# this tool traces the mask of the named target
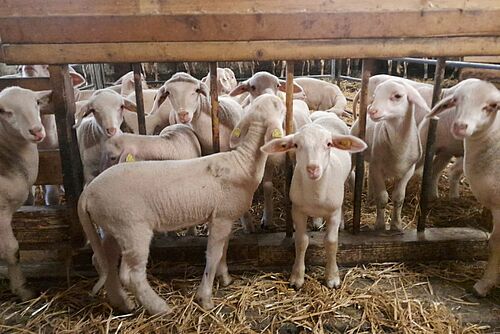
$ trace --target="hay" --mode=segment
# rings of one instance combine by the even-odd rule
[[[39,297],[28,302],[16,304],[4,285],[0,291],[0,300],[7,300],[0,305],[0,331],[24,333],[54,332],[61,333],[85,332],[100,333],[145,333],[150,332],[173,333],[371,333],[386,332],[409,333],[482,333],[490,328],[476,324],[463,323],[460,318],[447,304],[458,304],[468,307],[477,307],[477,303],[471,302],[456,296],[447,296],[447,300],[439,299],[435,294],[430,280],[437,277],[452,282],[474,281],[482,269],[477,267],[471,276],[471,268],[463,264],[417,266],[413,267],[398,263],[385,263],[340,270],[343,277],[341,289],[330,290],[322,284],[323,267],[309,268],[303,288],[298,292],[288,287],[288,273],[245,274],[237,277],[233,284],[224,288],[214,286],[215,308],[206,312],[195,303],[194,296],[200,279],[175,279],[164,281],[150,277],[153,287],[174,308],[171,315],[148,316],[141,307],[131,314],[114,314],[102,295],[95,297],[88,296],[94,280],[79,279],[69,288],[60,287],[50,288]]]

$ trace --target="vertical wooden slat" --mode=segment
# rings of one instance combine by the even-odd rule
[[[294,61],[290,61],[286,60],[286,107],[285,130],[287,135],[293,133],[293,90],[294,68]],[[293,174],[293,164],[289,154],[286,155],[285,170],[285,196],[286,228],[286,237],[292,237],[293,233],[293,222],[291,212],[291,206],[292,206],[289,195],[290,187]]]
[[[218,99],[217,70],[217,66],[218,66],[217,62],[209,62],[209,68],[210,78],[209,76],[210,84],[210,94],[211,108],[212,130],[212,136],[213,152],[216,153],[220,152],[220,145],[219,122],[218,110],[219,104]]]
[[[134,74],[134,80],[136,100],[137,110],[138,126],[139,134],[146,135],[145,116],[144,107],[144,103],[142,87],[141,64],[139,63],[134,63],[132,66]]]
[[[70,232],[73,247],[79,247],[83,245],[84,240],[83,231],[79,222],[77,211],[77,204],[79,196],[82,190],[83,180],[82,166],[77,142],[76,133],[73,128],[74,122],[75,106],[73,86],[69,74],[69,69],[67,65],[51,65],[49,68],[52,91],[52,102],[54,106],[62,167],[63,177],[63,181],[65,189],[66,205],[68,206],[70,222]]]
[[[431,186],[433,160],[435,153],[436,130],[438,121],[436,117],[429,120],[427,139],[424,155],[424,165],[420,198],[419,204],[420,208],[417,226],[417,231],[421,232],[425,230],[427,219],[429,212],[429,193]],[[435,71],[433,96],[432,99],[432,107],[439,101],[442,89],[441,87],[444,77],[446,62],[446,58],[438,58]]]
[[[368,96],[368,82],[375,67],[375,61],[371,59],[364,59],[362,63],[362,79],[359,115],[359,133],[358,137],[363,140],[365,140],[366,128],[366,120]],[[355,178],[354,202],[353,215],[353,233],[356,234],[360,232],[361,212],[361,199],[364,177],[364,152],[355,154],[355,167],[356,165]]]

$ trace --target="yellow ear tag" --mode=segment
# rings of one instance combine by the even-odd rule
[[[232,132],[232,136],[238,138],[240,137],[241,133],[241,129],[239,128],[234,128],[234,130]]]
[[[351,141],[347,139],[342,139],[344,140],[340,140],[339,145],[343,147],[342,148],[346,149],[350,149],[352,145],[352,142]]]
[[[133,155],[129,153],[126,158],[126,162],[134,162],[136,161]]]
[[[272,132],[272,138],[282,138],[283,136],[283,134],[281,130],[279,129],[274,129]]]

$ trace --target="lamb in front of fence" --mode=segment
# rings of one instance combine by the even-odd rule
[[[215,275],[221,276],[222,285],[230,284],[232,279],[227,270],[226,257],[227,246],[233,222],[250,208],[253,195],[262,178],[267,155],[259,149],[272,138],[282,134],[282,125],[285,109],[281,99],[266,94],[254,101],[251,111],[238,123],[238,128],[246,133],[235,150],[194,159],[171,161],[148,161],[116,165],[104,172],[85,188],[78,202],[78,212],[81,223],[95,253],[100,277],[94,288],[94,293],[104,284],[111,304],[128,312],[133,306],[122,286],[122,282],[131,289],[137,299],[150,314],[170,312],[167,303],[153,291],[146,278],[146,268],[150,244],[154,231],[171,231],[208,222],[209,232],[206,255],[207,261],[202,281],[197,293],[197,299],[205,309],[213,308],[212,288]],[[102,242],[92,223],[101,227],[106,234]],[[122,261],[119,275],[118,268],[121,255]]]
[[[0,92],[0,258],[7,262],[8,273],[11,291],[25,301],[33,297],[32,291],[25,287],[25,280],[19,264],[19,245],[13,233],[11,223],[13,214],[28,198],[29,191],[37,178],[39,158],[37,144],[44,140],[46,134],[40,118],[40,107],[50,102],[50,91],[37,92],[17,87],[9,87]]]
[[[481,296],[486,296],[493,287],[498,283],[500,271],[500,142],[500,118],[498,114],[500,109],[500,92],[493,84],[479,80],[471,80],[458,87],[454,92],[435,106],[429,117],[435,116],[450,108],[454,108],[455,119],[449,127],[455,138],[464,140],[465,151],[464,160],[464,171],[474,195],[480,203],[492,211],[493,219],[493,230],[489,239],[490,254],[484,275],[474,286],[475,292]]]
[[[176,73],[158,90],[158,99],[154,101],[157,108],[168,101],[172,106],[172,110],[170,113],[170,124],[182,123],[183,124],[191,124],[200,141],[203,155],[213,153],[212,138],[212,133],[211,108],[208,89],[206,85],[199,80],[186,73]],[[229,150],[229,140],[231,132],[243,115],[243,111],[240,105],[230,98],[220,97],[218,113],[220,122],[219,130],[220,136],[220,150],[224,152]]]
[[[388,194],[386,189],[385,180],[394,179],[394,186],[391,197],[393,204],[390,226],[391,230],[402,230],[401,212],[405,196],[407,183],[414,174],[416,164],[422,155],[422,149],[415,114],[416,106],[430,112],[426,102],[415,88],[400,80],[387,80],[375,87],[373,101],[368,108],[368,116],[366,128],[366,141],[368,148],[364,156],[365,160],[369,162],[369,198],[375,198],[377,210],[375,229],[385,230],[385,208],[388,202]],[[355,122],[350,133],[357,135],[359,123]]]
[[[336,256],[338,244],[338,230],[341,223],[343,197],[344,199],[344,184],[351,171],[351,158],[349,152],[359,152],[364,150],[367,146],[362,140],[350,135],[335,134],[320,125],[312,123],[303,127],[296,133],[283,138],[274,140],[261,147],[264,152],[272,154],[294,150],[296,154],[296,164],[290,190],[290,198],[292,202],[292,216],[295,229],[295,244],[296,256],[290,280],[292,286],[299,288],[303,286],[305,269],[304,260],[309,239],[306,233],[307,217],[324,217],[326,224],[325,246],[327,257],[325,272],[326,285],[331,288],[340,288],[340,278],[336,260]]]
[[[130,161],[159,160],[179,160],[195,158],[201,156],[201,147],[198,138],[190,126],[182,124],[174,124],[163,129],[159,136],[128,134],[126,133],[114,136],[106,141],[103,147],[101,166],[101,172],[115,164]]]
[[[87,186],[99,173],[102,150],[103,145],[107,139],[121,133],[120,127],[123,121],[123,114],[125,109],[135,111],[136,107],[135,103],[123,97],[114,91],[109,89],[103,89],[95,92],[89,100],[77,102],[77,110],[75,114],[76,123],[75,125],[79,149],[83,167],[84,181]]]
[[[347,106],[347,100],[338,86],[332,83],[314,78],[305,78],[298,78],[294,80],[297,84],[301,86],[304,92],[305,97],[305,101],[310,109],[311,110],[332,112],[342,117]]]

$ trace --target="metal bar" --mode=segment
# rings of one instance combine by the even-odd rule
[[[52,91],[52,102],[54,106],[59,145],[62,166],[63,180],[65,191],[65,196],[70,218],[70,232],[72,244],[74,248],[83,246],[85,238],[78,217],[77,208],[78,198],[82,190],[83,180],[83,170],[75,131],[73,128],[75,118],[74,116],[76,108],[75,105],[73,88],[69,73],[69,67],[66,65],[49,65],[50,80]]]
[[[294,69],[295,61],[286,61],[286,109],[285,130],[287,135],[293,133],[293,91]],[[293,173],[293,164],[289,154],[287,154],[285,164],[285,201],[286,223],[286,237],[292,237],[293,233],[293,221],[291,212],[292,204],[289,195],[290,189]]]
[[[420,209],[417,226],[417,231],[421,232],[425,230],[425,226],[427,221],[427,217],[429,213],[429,193],[431,186],[432,172],[433,160],[435,153],[436,130],[438,121],[436,117],[429,120],[427,139],[424,156],[424,165],[420,198]],[[432,106],[434,106],[439,100],[441,93],[441,86],[444,78],[445,66],[445,58],[439,58],[435,69],[434,86],[432,101]]]
[[[446,61],[446,66],[458,68],[474,68],[483,69],[500,70],[500,64],[479,63],[459,61]],[[404,61],[409,63],[437,65],[438,60],[431,59],[427,59],[415,58],[403,57],[405,58],[394,58],[391,60],[398,61]]]
[[[331,59],[331,71],[330,75],[332,82],[335,80],[336,72],[336,61],[335,59]]]
[[[339,87],[340,85],[340,78],[342,74],[342,59],[338,59],[337,64],[336,81],[336,83]]]
[[[361,199],[364,177],[364,156],[363,151],[359,153],[355,154],[355,163],[356,167],[355,176],[354,204],[353,213],[353,234],[358,234],[360,230],[361,216]],[[375,67],[375,61],[372,59],[364,59],[362,63],[362,80],[359,115],[359,132],[358,137],[363,140],[365,140],[366,130],[366,113],[368,98],[368,82]]]
[[[212,130],[212,138],[213,152],[215,153],[220,152],[220,144],[219,123],[218,108],[219,108],[217,80],[217,66],[218,66],[217,62],[209,62],[210,84],[210,94],[211,108]]]
[[[139,63],[133,63],[132,66],[134,74],[134,82],[136,99],[137,111],[138,126],[139,134],[146,135],[145,115],[144,108],[144,103],[142,87],[142,83],[141,64]]]

